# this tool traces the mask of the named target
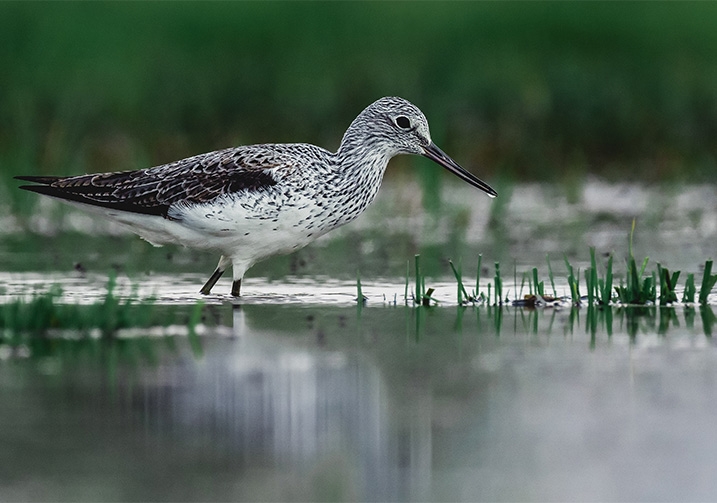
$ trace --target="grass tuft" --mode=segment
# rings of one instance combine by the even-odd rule
[[[669,270],[663,267],[658,262],[657,266],[657,270],[660,283],[660,291],[659,300],[660,306],[677,302],[677,294],[675,290],[680,275],[680,271],[677,271],[671,274]]]
[[[77,331],[85,337],[93,330],[99,330],[103,337],[110,337],[120,329],[161,325],[165,326],[174,321],[173,311],[168,316],[160,314],[152,300],[138,302],[133,295],[123,300],[115,295],[116,278],[113,272],[107,281],[107,292],[102,300],[93,305],[63,304],[58,302],[62,292],[59,287],[53,287],[47,292],[35,295],[28,301],[20,299],[0,305],[0,341],[14,343],[29,335],[43,337],[53,330],[70,330]],[[193,330],[193,320],[189,321],[189,329]]]
[[[584,272],[586,297],[582,298],[580,292],[580,269],[575,270],[565,254],[564,259],[572,304],[577,306],[584,302],[589,306],[609,306],[616,302],[623,305],[642,305],[659,303],[663,305],[672,304],[678,301],[678,283],[681,271],[672,272],[657,262],[655,271],[648,273],[649,257],[645,257],[639,264],[634,255],[633,244],[635,225],[634,219],[628,238],[629,255],[626,261],[626,272],[618,287],[615,283],[613,267],[615,257],[609,253],[604,269],[604,276],[600,275],[595,247],[589,247],[590,265]],[[519,273],[514,262],[513,284],[518,295],[512,304],[518,306],[534,306],[557,303],[558,299],[550,257],[546,256],[553,297],[545,295],[545,282],[540,280],[537,266],[529,271],[520,273],[521,280],[518,284]],[[481,259],[479,254],[475,289],[472,295],[468,294],[463,281],[461,267],[449,260],[449,264],[456,280],[457,304],[492,302],[497,306],[509,301],[508,292],[504,292],[500,263],[495,261],[495,273],[493,281],[487,283],[487,296],[480,292]],[[699,292],[699,302],[706,305],[710,293],[717,283],[717,274],[712,274],[713,261],[705,262],[704,274]],[[416,256],[416,286],[414,302],[420,305],[430,305],[432,290],[426,291],[424,278],[421,273],[419,256]],[[696,294],[694,274],[687,274],[682,301],[693,304]],[[523,298],[523,291],[527,283],[529,294]],[[409,285],[407,275],[406,292]]]
[[[627,262],[627,272],[625,284],[621,283],[617,290],[618,296],[621,303],[626,304],[643,304],[656,301],[656,281],[655,274],[647,277],[643,278],[647,265],[649,261],[649,257],[645,257],[639,269],[633,253],[633,238],[635,227],[635,220],[633,219],[631,230],[629,236],[629,254]]]

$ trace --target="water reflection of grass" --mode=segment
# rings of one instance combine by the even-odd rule
[[[673,329],[681,329],[680,317],[686,329],[694,330],[695,320],[698,314],[701,325],[701,332],[708,337],[712,336],[717,319],[711,305],[674,307],[656,306],[604,306],[590,305],[586,307],[571,306],[566,314],[564,310],[550,310],[496,305],[487,306],[457,307],[453,328],[464,335],[492,333],[496,335],[522,333],[545,336],[584,333],[590,336],[591,345],[595,344],[598,337],[604,336],[610,338],[617,333],[625,333],[633,342],[639,335],[656,334],[665,336]],[[419,306],[414,308],[410,316],[413,322],[410,335],[413,340],[420,341],[435,329],[427,326],[427,318],[434,307]],[[465,316],[472,310],[478,326],[473,330],[464,323]],[[564,323],[554,326],[557,317],[564,319]]]
[[[383,307],[364,307],[358,310],[344,307],[257,305],[220,307],[223,311],[244,310],[250,323],[248,332],[245,326],[235,326],[235,334],[240,340],[252,333],[264,338],[277,336],[293,338],[297,343],[322,346],[327,349],[346,348],[356,344],[363,346],[377,344],[385,349],[395,344],[425,345],[427,350],[440,342],[456,349],[468,342],[479,343],[479,338],[527,335],[541,338],[557,336],[579,339],[582,333],[590,347],[595,347],[600,341],[623,340],[625,336],[633,344],[644,336],[667,336],[673,331],[682,336],[686,331],[712,337],[717,319],[711,305],[689,306],[573,306],[563,309],[540,309],[499,305],[456,306],[452,308],[420,305]],[[102,337],[93,337],[88,327],[60,330],[54,322],[43,330],[37,322],[34,330],[22,332],[4,325],[0,345],[0,359],[58,357],[62,360],[103,359],[112,362],[156,364],[165,349],[176,350],[178,341],[196,357],[204,355],[205,340],[192,329],[200,320],[201,306],[183,306],[184,318],[164,314],[154,318],[153,324],[184,323],[191,318],[189,329],[179,336],[160,332],[150,336],[141,330],[131,337],[117,337],[115,332]],[[225,326],[231,318],[225,316],[218,323]]]
[[[273,334],[292,339],[297,343],[316,344],[328,350],[358,346],[375,346],[390,354],[394,345],[420,345],[440,352],[458,350],[462,344],[479,344],[487,338],[506,338],[507,343],[515,342],[514,336],[537,337],[536,341],[549,341],[551,337],[565,338],[578,341],[582,339],[592,346],[602,341],[639,343],[642,337],[695,334],[711,337],[717,323],[713,306],[573,306],[557,309],[538,309],[505,305],[431,306],[424,305],[379,307],[365,306],[358,310],[354,308],[326,307],[249,305],[242,307],[252,331],[267,336]]]

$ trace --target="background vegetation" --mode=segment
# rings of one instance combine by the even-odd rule
[[[593,173],[613,179],[670,180],[682,178],[711,181],[717,173],[717,3],[526,3],[520,2],[272,3],[62,3],[0,3],[0,168],[5,179],[18,172],[63,174],[145,167],[225,146],[259,142],[307,141],[335,150],[346,126],[363,107],[382,95],[401,95],[417,103],[428,115],[437,144],[490,181],[499,173],[510,178],[555,181]]]

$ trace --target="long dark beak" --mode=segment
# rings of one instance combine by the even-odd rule
[[[423,155],[432,160],[457,176],[472,186],[481,190],[488,194],[489,197],[497,197],[497,192],[487,184],[463,168],[451,158],[432,142],[424,150]]]

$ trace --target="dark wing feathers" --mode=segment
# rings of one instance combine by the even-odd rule
[[[14,178],[19,180],[31,182],[41,184],[48,184],[52,183],[60,177],[48,176],[15,176]]]
[[[258,191],[277,184],[276,169],[292,167],[285,157],[279,159],[261,149],[270,149],[270,146],[253,146],[219,151],[188,158],[165,165],[141,170],[65,177],[29,176],[17,176],[20,180],[33,182],[39,185],[24,185],[19,188],[67,200],[125,211],[166,217],[170,206],[177,203],[190,204],[206,203],[224,195],[242,191]]]

